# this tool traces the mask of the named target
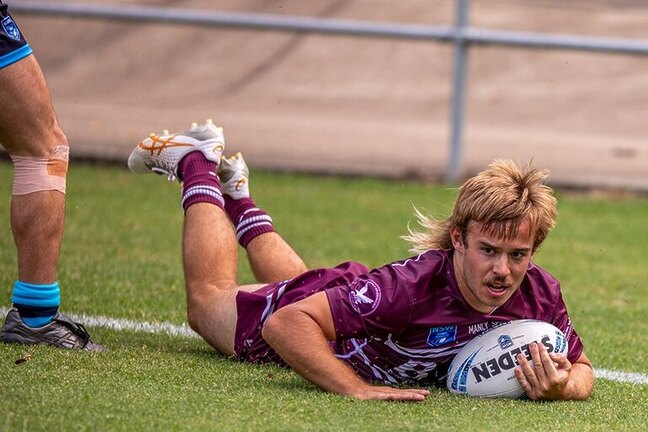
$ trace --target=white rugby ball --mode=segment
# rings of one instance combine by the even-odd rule
[[[568,342],[564,335],[558,328],[544,321],[532,320],[515,320],[494,328],[474,338],[463,347],[453,360],[448,372],[447,387],[452,393],[483,397],[495,397],[517,399],[524,395],[524,391],[515,376],[514,370],[518,365],[516,356],[522,352],[532,363],[528,345],[534,341],[543,344],[547,349],[549,353],[557,353],[566,355],[568,351]]]

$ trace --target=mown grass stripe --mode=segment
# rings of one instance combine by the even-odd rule
[[[90,316],[83,314],[67,314],[74,320],[80,322],[89,327],[97,327],[106,328],[118,331],[131,331],[156,334],[165,333],[169,335],[196,338],[200,337],[196,333],[185,324],[181,325],[177,325],[163,322],[159,323],[153,323],[99,316]],[[596,368],[595,373],[596,378],[626,383],[642,385],[648,385],[648,374],[633,372],[627,372]],[[4,315],[8,312],[8,308],[0,308],[0,314]]]

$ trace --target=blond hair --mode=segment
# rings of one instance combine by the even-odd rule
[[[534,237],[533,251],[538,249],[554,226],[557,215],[557,202],[552,189],[545,184],[549,171],[533,169],[530,162],[524,168],[509,160],[495,160],[488,168],[465,182],[460,188],[451,216],[444,220],[439,220],[416,209],[415,214],[424,231],[417,232],[408,227],[409,235],[402,237],[412,245],[412,252],[420,252],[431,249],[452,250],[453,246],[449,232],[453,226],[459,230],[465,242],[469,222],[474,221],[483,224],[485,231],[493,234],[500,238],[514,238],[521,223],[526,219],[530,220],[531,230]]]

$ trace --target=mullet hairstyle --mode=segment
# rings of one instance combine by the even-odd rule
[[[409,235],[402,237],[412,245],[411,252],[418,253],[431,249],[451,250],[454,248],[451,240],[450,231],[453,226],[458,228],[465,243],[468,227],[471,221],[481,223],[486,232],[499,238],[510,240],[516,237],[519,226],[524,220],[529,219],[532,234],[534,239],[533,253],[539,248],[555,225],[557,214],[557,201],[551,188],[546,185],[548,171],[533,169],[530,162],[525,167],[521,167],[511,160],[498,160],[493,162],[483,171],[466,181],[460,188],[451,216],[444,220],[439,220],[416,209],[415,214],[423,230],[415,231],[408,226]]]

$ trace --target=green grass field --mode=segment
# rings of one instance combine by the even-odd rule
[[[488,430],[645,431],[648,427],[648,385],[598,379],[594,396],[586,402],[535,403],[526,401],[484,400],[453,396],[443,390],[434,390],[424,403],[365,402],[325,393],[287,369],[236,363],[220,357],[198,338],[91,327],[93,338],[112,349],[105,355],[57,350],[46,347],[0,345],[0,430],[7,431],[196,431],[209,430],[296,431],[311,430],[350,431],[483,431]],[[69,173],[67,223],[59,270],[64,312],[179,325],[186,321],[180,254],[180,230],[183,215],[179,205],[179,186],[154,176],[136,176],[119,167],[74,166]],[[562,281],[565,299],[591,359],[599,369],[648,374],[648,222],[648,201],[637,198],[608,199],[559,194],[559,224],[535,259]],[[351,258],[371,267],[408,256],[407,244],[399,238],[413,221],[413,204],[444,218],[449,213],[456,192],[449,188],[416,183],[252,172],[252,189],[258,204],[268,210],[280,232],[312,266],[330,266]],[[1,162],[0,175],[0,307],[10,307],[11,286],[16,277],[15,251],[9,225],[11,165]],[[245,283],[253,280],[242,253],[239,277]],[[17,359],[30,357],[17,365]]]

